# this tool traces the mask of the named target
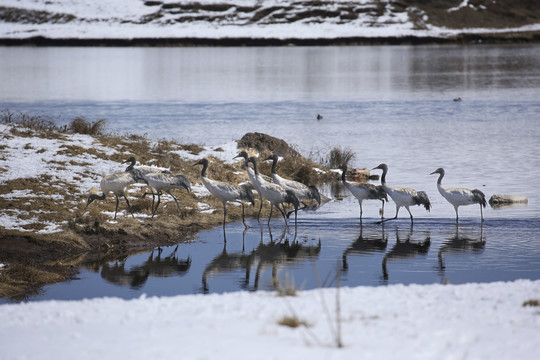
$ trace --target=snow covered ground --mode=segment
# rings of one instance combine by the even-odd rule
[[[39,205],[46,201],[53,201],[75,209],[81,202],[81,196],[85,201],[92,188],[99,188],[102,176],[124,170],[127,165],[107,159],[113,154],[120,155],[123,160],[133,155],[129,152],[121,153],[116,149],[103,145],[94,137],[87,135],[63,133],[49,138],[44,134],[12,125],[0,124],[0,184],[11,182],[23,182],[27,179],[43,179],[39,191],[13,189],[8,193],[0,194],[0,199],[18,201],[24,205],[37,204],[33,209],[26,211],[15,206],[0,208],[0,228],[21,231],[32,231],[39,227],[38,233],[52,233],[62,231],[63,221],[50,222],[40,218],[43,213],[43,206]],[[233,157],[237,154],[236,142],[232,141],[219,147],[219,151],[214,147],[203,147],[203,151],[196,156],[182,150],[173,151],[184,159],[191,160],[212,156],[226,163],[234,163]],[[193,191],[198,197],[210,195],[204,186],[193,183]],[[138,191],[145,184],[134,184],[127,192]],[[200,205],[201,210],[211,211],[208,204]],[[77,150],[72,153],[73,148],[81,150],[77,155]],[[173,201],[164,197],[163,202]],[[73,193],[69,189],[70,185],[74,187]],[[114,212],[110,212],[110,218],[114,217]],[[12,129],[17,130],[13,134]]]
[[[536,31],[540,30],[540,24],[527,24],[487,28],[476,26],[455,29],[433,25],[426,11],[394,1],[363,0],[354,2],[339,0],[324,2],[273,0],[266,1],[250,0],[204,0],[180,2],[176,1],[108,0],[85,1],[81,0],[3,0],[5,9],[0,17],[0,38],[19,39],[40,36],[53,39],[111,39],[154,38],[194,38],[221,39],[228,38],[289,39],[326,39],[352,37],[374,38],[381,37],[449,37],[461,34]],[[461,17],[459,10],[466,8],[479,13],[486,10],[485,6],[477,6],[466,0],[455,6],[448,4],[447,15]]]
[[[65,302],[49,301],[0,306],[1,359],[248,359],[523,359],[537,359],[540,342],[540,306],[523,306],[540,298],[540,281],[523,280],[510,283],[452,285],[404,286],[341,288],[339,294],[342,348],[336,348],[336,289],[304,291],[293,297],[281,297],[269,292],[194,295],[158,298],[141,298],[128,301],[116,298],[101,298],[90,300]],[[308,325],[295,328],[277,324],[287,316],[294,316]]]

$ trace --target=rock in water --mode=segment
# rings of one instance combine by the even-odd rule
[[[522,204],[524,205],[528,203],[528,199],[526,196],[514,195],[510,195],[494,194],[489,200],[489,202],[490,206],[494,207],[498,207],[510,205],[515,204]]]

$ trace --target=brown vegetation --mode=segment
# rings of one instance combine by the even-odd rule
[[[20,178],[0,183],[0,207],[5,214],[29,221],[22,232],[0,228],[0,262],[7,265],[0,270],[0,297],[20,300],[31,294],[36,294],[43,285],[73,277],[75,268],[100,258],[115,259],[124,258],[133,253],[190,240],[200,231],[221,224],[223,213],[221,203],[212,196],[199,197],[191,192],[173,190],[186,216],[182,219],[175,204],[167,193],[162,196],[162,204],[155,218],[150,218],[152,198],[141,196],[147,189],[142,185],[129,187],[129,196],[134,213],[146,215],[146,219],[132,218],[127,211],[125,202],[121,200],[119,207],[120,212],[116,222],[110,221],[110,216],[103,212],[114,212],[115,202],[114,196],[110,196],[104,201],[95,201],[85,210],[88,192],[80,190],[77,185],[54,175],[47,174],[32,178]],[[200,168],[192,166],[194,162],[178,155],[177,151],[187,151],[191,154],[199,154],[204,148],[195,144],[185,145],[163,140],[155,142],[137,135],[120,136],[103,133],[104,119],[91,124],[82,118],[75,119],[69,126],[61,127],[48,119],[5,112],[0,118],[0,123],[13,125],[9,131],[1,134],[4,138],[17,136],[29,139],[26,151],[38,153],[48,150],[32,147],[31,138],[37,137],[62,140],[68,139],[71,132],[91,133],[95,141],[104,147],[83,148],[68,142],[60,147],[57,153],[71,160],[44,159],[44,163],[57,171],[68,170],[72,167],[90,165],[81,157],[90,155],[94,158],[122,163],[130,153],[141,163],[168,168],[172,173],[181,173],[193,183],[200,182]],[[303,157],[281,140],[262,134],[242,137],[252,154],[262,149],[261,157],[277,150],[286,157],[278,163],[278,172],[283,176],[310,184],[324,181],[325,177],[312,169],[321,166]],[[233,164],[226,164],[210,156],[211,165],[208,170],[208,176],[215,179],[237,183],[247,181],[241,160]],[[229,206],[227,215],[228,221],[240,221],[241,207]],[[62,224],[60,233],[38,233],[51,224]],[[97,179],[102,175],[86,171],[74,175],[74,180],[90,177]],[[258,211],[258,204],[246,207],[246,217],[255,217]],[[261,163],[261,173],[270,174],[270,163]],[[199,212],[198,202],[207,204],[211,212]],[[0,158],[7,155],[8,148],[4,147],[0,149]],[[269,216],[269,208],[265,205],[262,216]],[[26,196],[14,196],[13,191],[22,191]],[[106,148],[118,150],[111,154]],[[292,289],[285,287],[286,292],[291,293]],[[100,187],[98,179],[94,187]]]

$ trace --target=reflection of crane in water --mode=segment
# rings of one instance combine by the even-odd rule
[[[258,246],[249,253],[242,252],[228,253],[225,245],[222,252],[211,261],[204,270],[202,278],[203,292],[209,293],[208,278],[217,274],[236,271],[240,270],[245,272],[245,276],[241,284],[241,289],[257,290],[259,286],[259,281],[262,273],[267,267],[272,267],[272,284],[275,289],[277,282],[277,272],[280,265],[303,261],[303,260],[317,257],[321,249],[321,245],[320,241],[316,246],[309,246],[303,245],[293,239],[293,242],[285,238],[286,226],[278,242],[274,240],[269,227],[271,240],[266,244],[263,240],[263,233],[261,224],[261,240]],[[251,270],[255,267],[255,277],[253,287],[250,289],[250,285]]]
[[[148,259],[142,265],[133,267],[129,270],[125,270],[125,261],[117,262],[112,265],[107,263],[102,266],[101,273],[101,277],[105,280],[112,283],[137,289],[141,288],[147,280],[149,276],[160,277],[167,277],[177,275],[183,275],[187,273],[191,265],[191,258],[183,259],[178,259],[176,254],[178,247],[177,245],[173,252],[169,255],[163,258],[161,257],[162,249],[158,247],[158,253],[155,258],[153,250]]]
[[[381,229],[377,228],[376,231],[372,231],[370,234],[364,235],[363,226],[360,226],[360,234],[358,238],[345,250],[342,256],[342,270],[347,272],[348,268],[347,256],[352,253],[353,254],[369,254],[379,252],[383,252],[386,250],[388,242],[388,235],[384,231],[384,223]]]
[[[383,276],[383,280],[388,280],[388,276],[387,265],[388,261],[391,261],[397,259],[402,259],[413,258],[420,254],[424,255],[428,252],[431,242],[429,232],[423,241],[419,242],[411,242],[413,231],[413,227],[411,226],[404,242],[400,240],[399,231],[396,227],[396,244],[392,248],[392,249],[385,254],[382,264]]]
[[[454,235],[444,242],[439,249],[438,254],[439,269],[443,274],[446,267],[444,263],[444,253],[455,253],[478,252],[482,252],[485,247],[485,239],[483,233],[483,226],[480,226],[480,230],[479,234],[471,231],[466,231],[462,228],[460,232],[459,224],[456,223]]]

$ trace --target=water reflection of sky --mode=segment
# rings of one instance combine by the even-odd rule
[[[219,293],[233,291],[271,290],[293,284],[298,289],[310,289],[322,286],[336,286],[338,277],[340,286],[377,286],[389,284],[418,284],[508,281],[524,278],[540,280],[540,250],[537,230],[540,224],[537,220],[491,220],[482,225],[478,221],[464,220],[459,226],[447,219],[418,220],[411,228],[408,218],[384,225],[376,225],[371,218],[361,226],[356,219],[326,220],[313,214],[302,217],[295,236],[294,226],[285,230],[281,220],[276,218],[269,227],[250,220],[252,227],[245,232],[242,223],[227,224],[225,244],[222,227],[202,232],[194,242],[163,248],[160,255],[157,249],[152,253],[139,254],[126,259],[118,259],[102,264],[89,264],[81,269],[77,280],[45,287],[42,295],[29,300],[58,299],[80,299],[89,297],[112,296],[134,298],[142,295],[155,296],[200,293]]]

